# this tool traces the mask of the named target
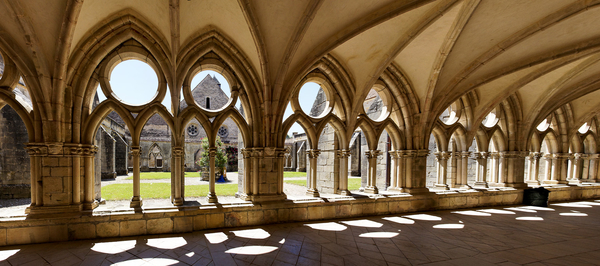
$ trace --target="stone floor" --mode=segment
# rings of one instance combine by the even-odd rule
[[[548,208],[524,206],[516,206],[365,217],[358,219],[334,220],[306,223],[295,223],[205,231],[183,234],[54,243],[4,247],[0,249],[0,265],[112,265],[341,265],[495,265],[587,265],[600,264],[600,200],[590,201],[551,204]]]

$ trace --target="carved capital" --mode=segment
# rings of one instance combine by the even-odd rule
[[[311,159],[316,158],[320,155],[321,151],[317,149],[313,150],[307,150],[306,152],[309,158]]]
[[[182,157],[184,154],[184,149],[181,147],[174,147],[173,146],[172,151],[173,156],[178,157]]]
[[[216,155],[217,148],[209,148],[209,156],[211,157],[215,157]]]
[[[57,142],[53,142],[55,143],[47,143],[48,149],[48,154],[51,155],[62,155],[63,153],[63,143]]]
[[[459,155],[461,157],[464,159],[466,159],[470,157],[471,156],[471,152],[465,151],[467,152],[460,152]]]
[[[130,155],[134,157],[139,157],[141,152],[141,148],[138,146],[132,146],[130,151]]]
[[[372,159],[376,158],[380,155],[380,151],[378,150],[369,150],[365,152],[365,154],[367,158],[368,159]]]
[[[32,156],[47,156],[48,154],[48,149],[46,145],[41,143],[30,143],[26,144],[26,149],[29,155]]]
[[[246,159],[252,157],[252,150],[250,149],[241,149],[241,152],[244,159]]]
[[[352,153],[348,150],[336,150],[335,152],[336,158],[348,158],[351,154]]]

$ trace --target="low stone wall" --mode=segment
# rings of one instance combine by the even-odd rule
[[[416,195],[404,194],[342,197],[268,203],[257,205],[251,203],[243,204],[206,205],[190,207],[173,207],[157,209],[146,209],[142,212],[127,211],[117,212],[85,212],[75,217],[46,217],[42,218],[16,217],[0,219],[0,246],[72,240],[190,232],[200,230],[290,222],[301,222],[343,218],[354,218],[363,216],[396,214],[423,211],[513,205],[521,204],[523,199],[523,190],[509,189],[505,190],[431,193]],[[587,186],[585,187],[567,187],[551,188],[550,201],[600,198],[600,186]]]
[[[0,186],[0,199],[17,199],[30,198],[31,196],[31,186],[27,184],[28,185],[22,184],[24,185],[4,185]]]

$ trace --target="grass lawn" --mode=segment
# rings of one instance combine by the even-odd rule
[[[350,178],[348,184],[348,190],[352,191],[357,190],[361,187],[361,179],[359,178]],[[302,186],[306,186],[306,180],[284,180],[285,183],[287,183]]]
[[[307,173],[305,172],[284,172],[284,178],[295,177],[306,177],[307,175]]]
[[[140,173],[140,179],[143,180],[165,179],[170,179],[171,177],[171,172],[144,172]],[[200,174],[197,172],[185,172],[185,176],[188,177],[200,177]],[[126,178],[126,180],[131,180],[134,178],[131,176]]]
[[[141,183],[140,193],[142,198],[169,198],[171,191],[171,183]],[[132,198],[132,184],[113,184],[102,187],[102,197],[107,200],[124,200]],[[207,195],[209,189],[209,185],[189,185],[185,187],[185,195],[189,197],[194,196],[202,197]],[[217,182],[215,190],[217,196],[233,196],[238,190],[238,184],[218,184]]]

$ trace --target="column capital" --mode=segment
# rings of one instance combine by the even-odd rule
[[[397,150],[393,150],[395,151],[388,151],[388,155],[389,154],[391,158],[395,159],[403,157],[402,156],[402,152]]]
[[[470,157],[471,153],[472,152],[467,151],[463,151],[461,152],[457,152],[458,155],[464,159]]]
[[[174,147],[173,146],[172,151],[173,156],[178,157],[182,157],[184,153],[184,151],[183,147]]]
[[[251,148],[249,149],[244,148],[240,150],[244,159],[246,159],[252,157],[252,150]]]
[[[475,159],[487,159],[488,155],[488,152],[474,152],[473,155]]]
[[[208,152],[210,157],[215,157],[216,155],[217,149],[216,147],[212,147],[211,149],[210,147]]]
[[[535,160],[539,160],[542,156],[542,153],[538,152],[530,152],[528,156],[530,160],[537,159]]]
[[[133,156],[140,156],[141,150],[142,149],[138,146],[131,146],[130,150],[130,154]]]
[[[600,158],[600,154],[588,154],[588,159],[591,160],[595,160],[599,158]]]
[[[348,158],[351,154],[350,150],[336,150],[335,152],[336,158]]]
[[[376,158],[380,155],[380,151],[378,150],[367,150],[369,151],[365,151],[365,154],[368,159]]]
[[[444,151],[440,152],[435,152],[434,154],[436,158],[436,160],[446,160],[450,158],[451,154],[451,153]]]
[[[585,158],[585,154],[581,153],[573,153],[572,155],[572,159],[576,161],[581,160],[579,159]]]
[[[310,150],[306,150],[306,152],[307,154],[310,159],[316,158],[320,155],[321,151],[318,149],[312,149]]]

